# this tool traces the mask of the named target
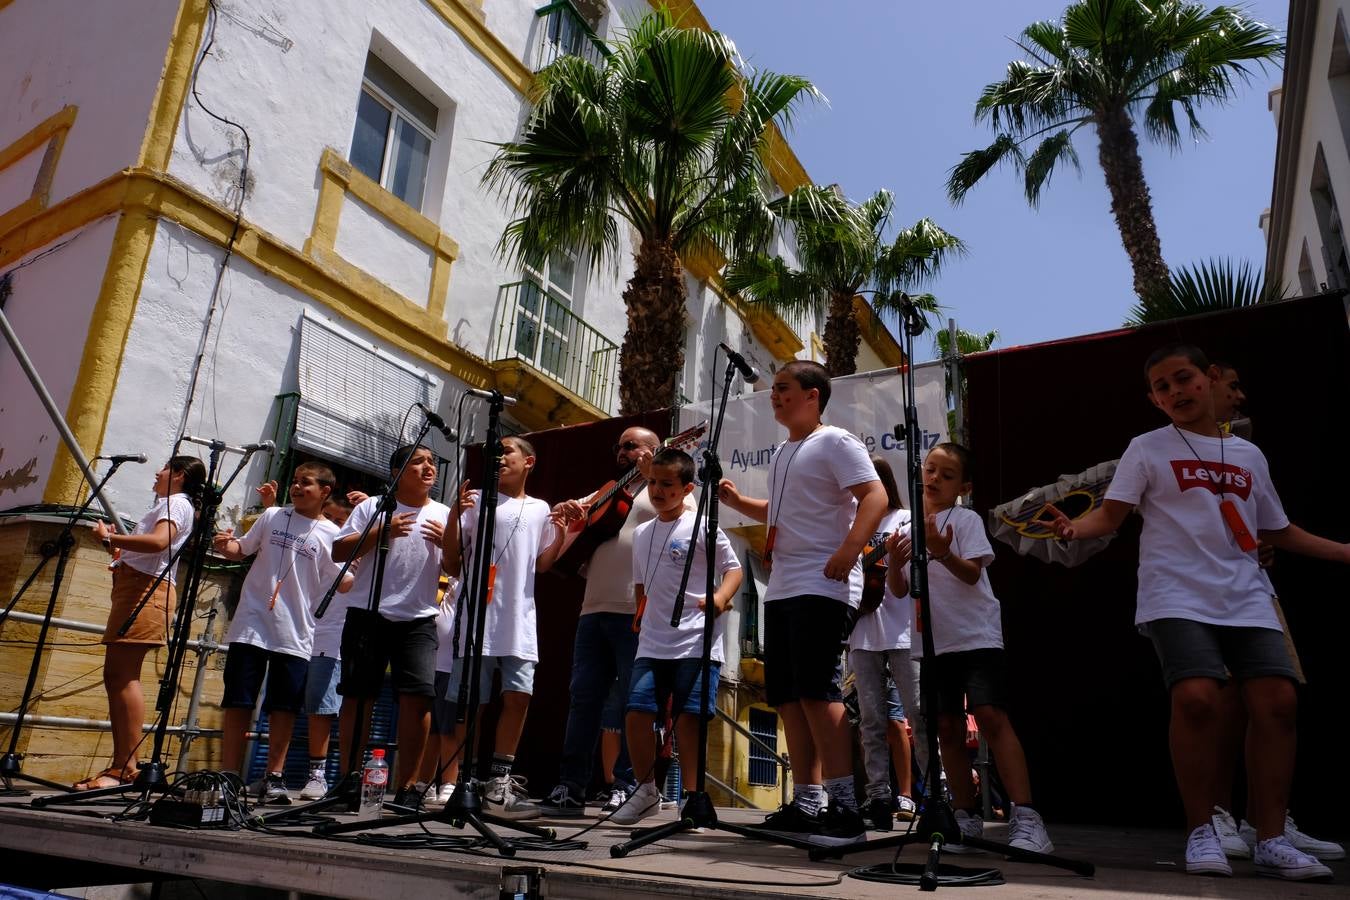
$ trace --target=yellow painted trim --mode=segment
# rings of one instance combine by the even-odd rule
[[[146,131],[138,157],[138,166],[164,171],[168,168],[184,104],[189,91],[192,72],[207,18],[209,5],[207,0],[182,0],[166,51],[164,64],[152,103]]]
[[[14,2],[14,0],[0,0],[0,11],[2,11]]]
[[[29,198],[0,215],[0,233],[46,208],[50,198],[51,186],[68,133],[76,118],[78,107],[67,105],[4,148],[0,150],[0,170],[4,170],[30,155],[45,143],[47,145]]]
[[[540,430],[560,425],[599,421],[608,417],[606,413],[520,359],[508,358],[490,363],[497,376],[497,389],[518,399],[511,411],[512,417],[531,430]]]
[[[428,6],[442,18],[519,93],[528,94],[534,82],[534,72],[488,28],[480,2],[473,3],[462,0],[425,0]]]
[[[877,316],[874,309],[860,296],[855,296],[853,302],[853,316],[859,327],[863,339],[876,354],[885,366],[900,368],[905,362],[903,350],[893,334]]]
[[[429,249],[433,256],[428,296],[425,311],[445,329],[442,317],[446,305],[451,266],[459,254],[459,245],[432,220],[417,211],[358,170],[336,150],[330,147],[324,149],[319,164],[321,184],[312,233],[304,245],[304,251],[361,285],[363,293],[376,288],[367,286],[373,283],[382,291],[390,290],[336,253],[335,244],[343,203],[348,193]]]
[[[779,362],[786,362],[796,358],[796,354],[802,351],[805,345],[781,316],[765,307],[749,303],[738,295],[727,290],[720,276],[706,280],[709,286],[745,324],[756,338]]]
[[[90,319],[91,326],[86,337],[77,374],[66,411],[67,422],[79,446],[91,457],[101,448],[112,397],[121,371],[124,352],[156,228],[155,216],[147,209],[128,209],[120,218],[110,247],[109,260]],[[43,501],[50,503],[77,503],[84,488],[82,473],[63,442],[58,447],[44,491]]]
[[[812,331],[810,335],[811,359],[816,362],[822,362],[826,357],[824,346],[820,337],[816,332]]]

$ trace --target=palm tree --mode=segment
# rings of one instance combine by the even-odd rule
[[[827,309],[823,338],[827,369],[832,377],[854,373],[863,332],[854,316],[854,298],[866,288],[874,294],[873,306],[882,311],[894,310],[896,292],[917,288],[935,276],[948,256],[965,252],[961,241],[926,218],[899,232],[889,244],[884,237],[895,204],[892,193],[883,189],[856,206],[843,199],[837,187],[806,185],[770,204],[770,210],[794,232],[800,266],[793,268],[781,258],[753,252],[738,259],[726,270],[727,288],[776,310]],[[936,310],[936,302],[930,293],[910,298],[927,311]]]
[[[1182,146],[1177,114],[1179,107],[1194,137],[1205,134],[1195,114],[1200,105],[1228,101],[1251,74],[1248,63],[1264,64],[1283,55],[1283,44],[1274,30],[1247,17],[1240,9],[1171,0],[1082,0],[1069,6],[1059,22],[1045,21],[1030,25],[1016,42],[1029,59],[1008,63],[1006,79],[987,85],[976,104],[976,121],[988,121],[997,134],[990,146],[966,154],[951,171],[947,187],[950,198],[956,203],[995,166],[1008,161],[1023,175],[1027,200],[1034,208],[1057,163],[1065,160],[1079,167],[1072,137],[1082,126],[1094,125],[1098,140],[1098,157],[1112,201],[1112,211],[1133,268],[1135,293],[1142,299],[1166,289],[1168,269],[1164,262],[1139,153],[1135,121],[1141,117],[1145,135],[1175,150]],[[1032,141],[1040,141],[1029,154],[1025,149]]]
[[[1235,270],[1232,259],[1213,259],[1171,272],[1166,291],[1136,304],[1131,310],[1125,325],[1138,326],[1188,316],[1233,309],[1283,299],[1287,293],[1282,285],[1265,283],[1262,273],[1245,260]]]
[[[719,33],[679,27],[674,15],[663,6],[630,26],[600,67],[574,55],[561,57],[538,73],[531,113],[520,140],[499,145],[483,180],[503,193],[514,215],[498,248],[514,262],[540,258],[555,250],[582,250],[597,271],[606,259],[616,261],[621,248],[620,222],[626,222],[636,234],[635,270],[623,293],[628,324],[620,355],[620,413],[630,414],[671,405],[682,369],[687,297],[681,256],[718,253],[727,258],[768,238],[766,143],[773,123],[786,124],[800,100],[819,95],[804,78],[764,72],[743,75],[734,65],[736,50],[731,41]]]

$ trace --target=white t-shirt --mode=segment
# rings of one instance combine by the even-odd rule
[[[438,644],[435,667],[437,672],[451,672],[455,655],[453,641],[454,626],[459,592],[459,579],[449,576],[448,586],[440,602],[439,612],[436,621]]]
[[[338,533],[338,527],[326,519],[312,519],[296,513],[290,506],[267,508],[259,517],[247,533],[237,540],[243,555],[256,555],[243,586],[238,605],[224,642],[247,644],[271,651],[307,658],[311,655],[315,622],[312,611],[335,579],[340,568],[331,558],[332,541]]]
[[[912,601],[908,594],[898,598],[891,589],[888,578],[883,589],[883,599],[880,605],[874,612],[859,616],[848,642],[850,649],[874,651],[884,651],[894,649],[907,649],[911,647]],[[902,509],[891,509],[883,518],[876,533],[869,543],[869,548],[881,545],[889,534],[898,531],[903,534],[909,532],[910,511]]]
[[[778,447],[770,467],[768,524],[775,534],[769,582],[764,602],[804,595],[819,595],[845,602],[856,608],[860,604],[862,583],[861,565],[856,562],[847,581],[834,581],[823,574],[826,562],[843,542],[852,525],[858,505],[849,488],[879,479],[864,445],[853,434],[834,426],[822,426],[801,441],[787,441]]]
[[[1003,647],[1000,604],[993,593],[986,568],[995,558],[982,517],[970,508],[955,506],[936,515],[938,531],[945,532],[950,525],[953,533],[950,551],[954,556],[980,562],[981,569],[978,581],[973,586],[962,581],[941,562],[930,562],[927,568],[934,644],[937,655],[971,650]],[[912,641],[911,653],[915,656],[923,656],[922,640]]]
[[[535,600],[536,563],[539,556],[550,546],[556,535],[556,527],[549,519],[551,508],[546,502],[532,497],[516,498],[501,496],[497,505],[491,558],[497,569],[491,599],[487,607],[482,655],[487,656],[511,656],[533,661],[539,660]],[[476,504],[463,511],[461,518],[461,538],[467,550],[461,577],[468,581],[473,570],[472,552],[480,510]],[[461,632],[460,649],[463,654],[468,636]]]
[[[409,621],[439,614],[436,600],[442,557],[440,545],[423,534],[422,523],[434,520],[443,526],[448,522],[449,508],[441,503],[430,500],[420,508],[398,503],[394,514],[418,513],[410,534],[391,538],[385,565],[382,589],[378,613],[390,621]],[[360,559],[355,582],[349,593],[349,606],[368,607],[377,559],[377,549],[373,549]],[[375,495],[356,505],[338,538],[360,534],[369,520],[377,511],[382,498]],[[331,608],[326,618],[336,612]]]
[[[580,615],[599,612],[616,613],[632,616],[635,612],[633,585],[629,575],[633,544],[633,535],[637,527],[656,518],[657,512],[651,504],[645,486],[636,495],[624,524],[616,536],[597,547],[582,572],[587,582]],[[685,497],[684,508],[692,512],[695,508],[694,496],[690,494]]]
[[[636,657],[656,659],[687,659],[701,656],[704,616],[697,606],[704,596],[707,568],[706,535],[701,527],[695,546],[679,628],[672,628],[670,623],[693,533],[694,514],[686,510],[675,522],[653,520],[639,526],[634,535],[632,559],[632,582],[644,585],[647,601],[642,620]],[[717,531],[714,567],[717,584],[727,572],[741,567],[734,550],[723,532]],[[726,615],[720,615],[715,620],[711,657],[712,661],[722,662]]]
[[[1183,432],[1171,425],[1134,437],[1121,459],[1105,498],[1135,505],[1143,517],[1138,574],[1136,624],[1164,618],[1179,618],[1219,625],[1281,629],[1272,604],[1271,585],[1259,567],[1256,552],[1243,552],[1221,514],[1220,504],[1224,497],[1233,502],[1254,539],[1259,530],[1280,530],[1290,524],[1271,482],[1267,461],[1256,446],[1234,435],[1222,440]]]
[[[146,534],[152,532],[160,521],[169,520],[175,528],[169,548],[159,553],[149,553],[123,550],[120,555],[120,562],[144,574],[155,576],[159,574],[189,538],[195,519],[195,509],[185,493],[177,493],[165,498],[159,498],[154,505],[137,524],[131,534]],[[168,576],[169,584],[176,584],[176,572],[182,560],[181,556],[175,563]]]

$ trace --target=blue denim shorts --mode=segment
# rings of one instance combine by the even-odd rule
[[[673,699],[672,710],[676,712],[699,713],[702,686],[700,658],[670,660],[639,657],[634,663],[627,706],[628,710],[655,714],[664,710],[668,699]],[[721,664],[713,661],[710,668],[709,689],[709,706],[703,713],[710,717],[715,709]]]
[[[304,707],[305,714],[329,716],[339,714],[342,699],[337,692],[337,686],[341,675],[339,658],[322,655],[313,657],[309,660]]]
[[[501,691],[508,691],[532,694],[536,662],[513,656],[483,656],[479,671],[479,705],[490,702],[493,673],[501,671]],[[464,659],[456,658],[445,699],[453,703],[457,703],[466,668]]]

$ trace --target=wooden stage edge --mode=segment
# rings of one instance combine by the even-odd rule
[[[543,871],[543,898],[716,898],[720,900],[774,900],[792,898],[883,898],[916,888],[846,878],[851,869],[891,861],[895,851],[870,851],[840,861],[810,862],[802,851],[718,832],[680,835],[616,860],[609,857],[609,846],[628,837],[630,828],[602,825],[584,835],[585,850],[555,851],[523,850],[513,859],[487,851],[468,852],[420,848],[392,849],[304,835],[297,828],[285,834],[245,831],[176,829],[29,807],[19,798],[0,800],[0,882],[20,881],[21,874],[41,873],[47,890],[99,882],[86,876],[106,871],[108,883],[185,878],[343,898],[497,897],[506,867],[540,867]],[[1281,885],[1255,876],[1250,862],[1235,862],[1233,879],[1201,879],[1185,876],[1179,863],[1184,837],[1177,831],[1051,825],[1057,854],[1097,864],[1096,877],[1086,879],[1066,871],[1011,862],[991,855],[946,856],[944,862],[974,868],[999,868],[1008,883],[995,889],[1002,898],[1193,897],[1200,894],[1247,898],[1347,896],[1350,865],[1334,862],[1335,881],[1328,884]],[[585,818],[549,821],[564,839],[595,821]],[[749,824],[763,815],[747,810],[718,810],[727,821]],[[921,863],[926,849],[917,845],[905,849],[900,862]],[[466,834],[443,824],[429,823],[432,833],[449,838]],[[990,823],[985,834],[993,840],[1003,840],[1005,825]],[[414,825],[382,831],[383,835],[424,833]],[[117,812],[119,807],[97,806],[82,811]],[[654,820],[657,824],[675,817],[669,810]]]

